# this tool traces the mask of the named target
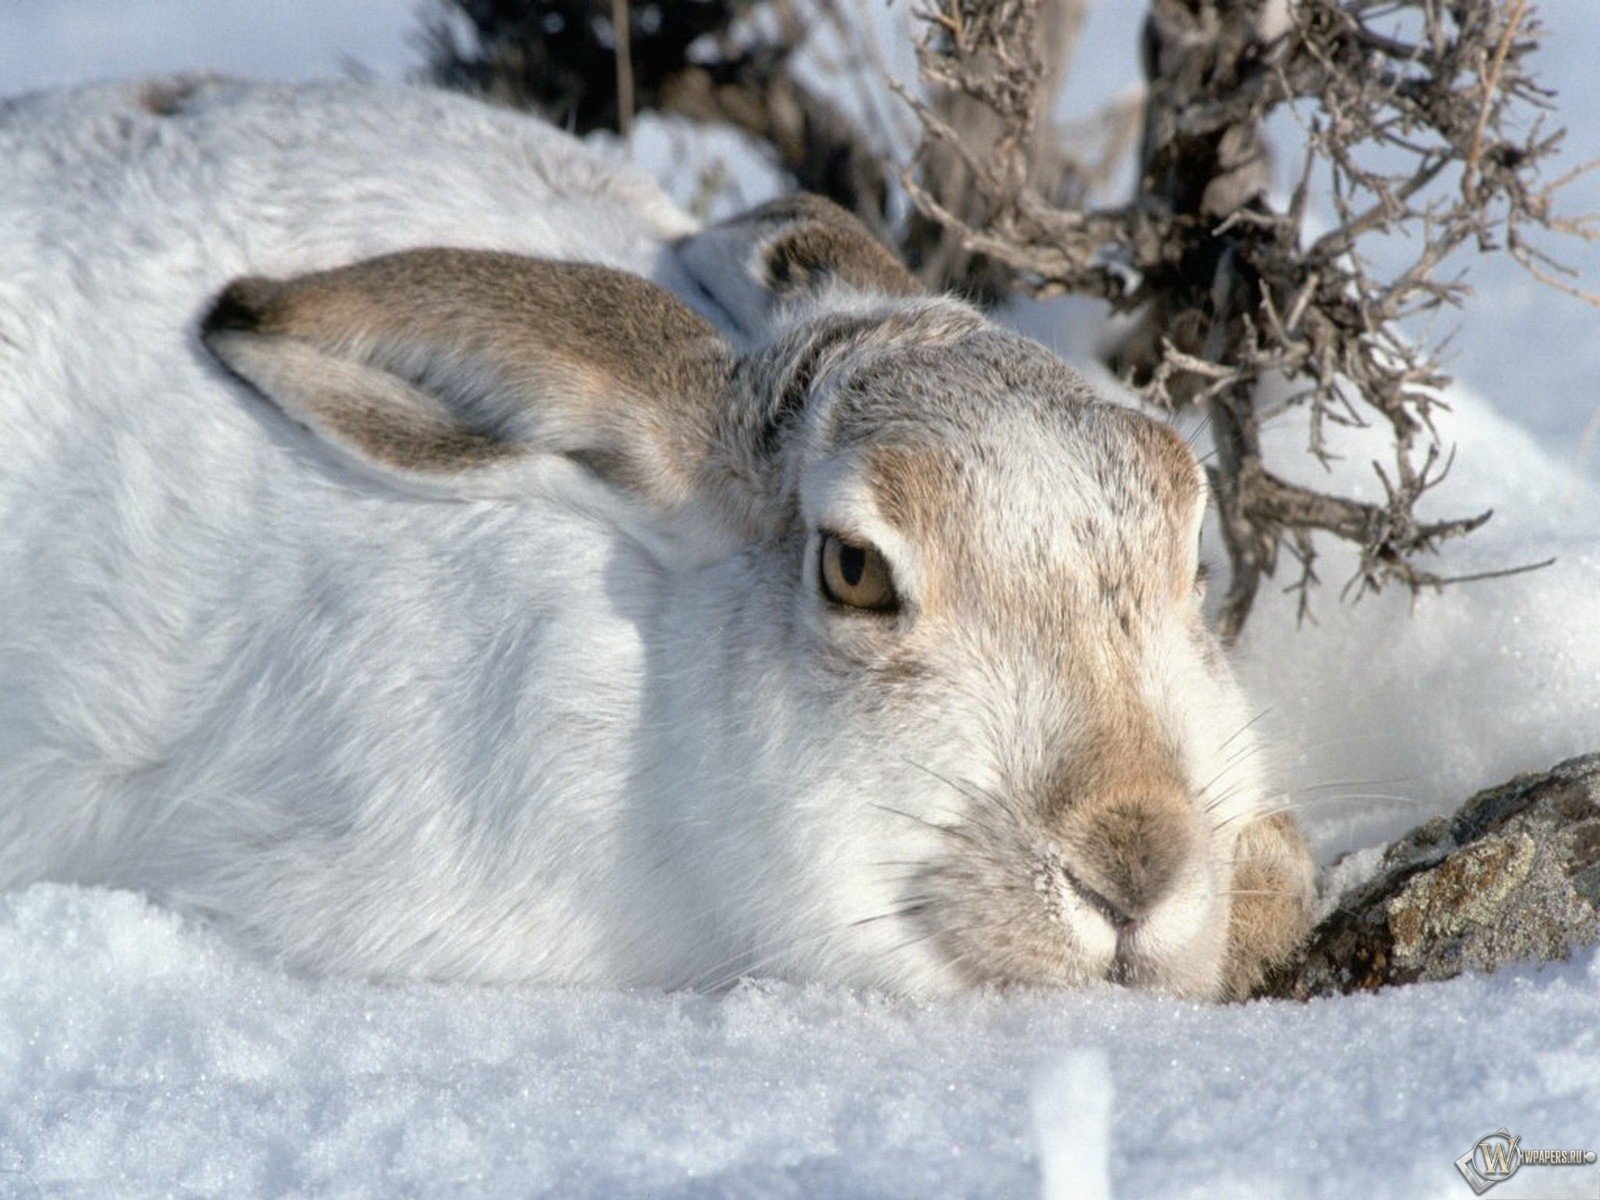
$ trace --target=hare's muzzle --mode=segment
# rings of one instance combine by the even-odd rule
[[[1224,947],[1226,863],[1219,860],[1189,789],[1171,772],[1113,776],[1092,770],[1049,790],[1048,796],[1031,804],[1012,799],[963,826],[943,861],[919,882],[920,893],[932,897],[923,915],[935,940],[972,982],[1074,985],[1105,981],[1199,997],[1215,994]]]
[[[1063,850],[1060,868],[1071,888],[1118,930],[1132,928],[1162,904],[1184,882],[1203,846],[1186,794],[1174,791],[1166,793],[1082,797],[1066,806],[1058,840]]]
[[[1190,959],[1198,948],[1191,944],[1203,934],[1214,891],[1206,837],[1186,789],[1172,784],[1126,791],[1112,790],[1082,795],[1062,806],[1059,834],[1045,860],[1061,875],[1062,919],[1086,950],[1103,956],[1109,934],[1109,962],[1084,964],[1090,973],[1134,986],[1161,986],[1171,980],[1168,959]]]

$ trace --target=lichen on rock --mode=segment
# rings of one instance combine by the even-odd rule
[[[1566,761],[1548,771],[1527,774],[1473,796],[1455,815],[1436,817],[1388,846],[1373,877],[1351,888],[1312,933],[1302,951],[1263,982],[1256,995],[1302,998],[1453,977],[1467,970],[1489,971],[1513,962],[1564,959],[1577,947],[1600,942],[1600,753]]]

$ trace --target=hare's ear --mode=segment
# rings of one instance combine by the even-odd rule
[[[396,254],[281,282],[252,278],[237,280],[222,293],[202,322],[202,338],[223,363],[351,463],[398,486],[440,497],[518,499],[552,453],[577,461],[648,510],[671,515],[700,499],[733,366],[733,354],[707,324],[671,295],[641,278],[597,266],[550,262],[491,252],[431,249]]]
[[[676,249],[684,268],[747,337],[760,338],[769,332],[775,315],[786,303],[812,296],[833,285],[872,295],[911,296],[924,290],[906,268],[857,218],[832,202],[813,195],[801,194],[764,205],[682,239]]]

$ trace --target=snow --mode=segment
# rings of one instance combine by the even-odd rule
[[[242,958],[213,935],[131,895],[40,885],[0,902],[0,1134],[0,1195],[872,1196],[1035,1195],[1042,1165],[1053,1196],[1095,1196],[1095,1172],[1107,1154],[1116,1196],[1251,1198],[1462,1195],[1451,1160],[1502,1123],[1539,1145],[1592,1146],[1600,1100],[1599,959],[1588,953],[1574,962],[1329,1003],[1205,1007],[1114,991],[966,999],[925,1006],[854,994],[752,983],[721,996],[372,985],[299,979]]]
[[[1033,1125],[1044,1200],[1107,1200],[1111,1193],[1110,1181],[1111,1119],[1115,1091],[1108,1054],[1102,1049],[1071,1051],[1042,1073],[1032,1092]]]
[[[1362,998],[1215,1008],[1102,989],[1063,995],[978,995],[928,1006],[839,991],[746,982],[724,996],[369,984],[298,978],[246,955],[211,930],[124,892],[42,885],[0,897],[0,1198],[69,1195],[875,1196],[1456,1197],[1468,1194],[1451,1161],[1502,1124],[1533,1145],[1595,1148],[1600,1097],[1600,954]],[[1402,595],[1338,603],[1349,560],[1329,547],[1312,628],[1297,628],[1292,597],[1268,594],[1241,649],[1244,674],[1282,751],[1279,766],[1323,857],[1384,838],[1506,774],[1600,746],[1600,453],[1583,454],[1582,433],[1600,404],[1594,313],[1491,263],[1478,272],[1482,293],[1458,337],[1464,379],[1442,428],[1459,459],[1435,511],[1498,510],[1484,531],[1447,551],[1440,566],[1460,574],[1557,557],[1549,569],[1421,597],[1411,615]],[[1571,162],[1594,154],[1600,86],[1586,64],[1587,4],[1566,0],[1542,6],[1556,31],[1547,60],[1575,133]],[[1124,46],[1133,6],[1096,6],[1074,92],[1099,96],[1132,82]],[[1371,486],[1372,445],[1350,439],[1336,481]],[[1371,852],[1339,868],[1342,883],[1371,865]],[[1270,436],[1303,443],[1292,414]],[[1088,342],[1082,322],[1059,337],[1080,348]]]
[[[11,94],[53,86],[134,75],[198,70],[288,79],[307,79],[336,74],[347,65],[393,75],[414,69],[420,57],[410,37],[419,9],[418,0],[364,0],[359,4],[331,4],[323,0],[275,0],[270,5],[247,0],[7,0],[0,8],[0,93]]]
[[[1457,454],[1454,470],[1431,500],[1431,514],[1469,514],[1493,508],[1496,516],[1477,534],[1445,549],[1437,564],[1444,575],[1472,574],[1555,559],[1547,568],[1523,575],[1463,584],[1415,600],[1397,591],[1341,605],[1336,593],[1354,571],[1354,554],[1329,547],[1319,570],[1328,585],[1314,600],[1315,626],[1297,629],[1294,597],[1272,595],[1241,644],[1242,672],[1253,694],[1272,708],[1263,724],[1285,748],[1284,779],[1305,812],[1317,846],[1328,852],[1391,837],[1438,808],[1453,806],[1478,787],[1600,747],[1600,491],[1465,386],[1452,394],[1453,413],[1441,427]],[[1383,453],[1380,441],[1369,436],[1350,446],[1333,479],[1376,499],[1379,490],[1369,464]],[[1303,432],[1287,421],[1266,439],[1303,446]],[[1596,404],[1593,391],[1577,395],[1578,403]]]

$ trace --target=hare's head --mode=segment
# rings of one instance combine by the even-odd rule
[[[603,268],[464,251],[414,251],[284,283],[241,280],[211,310],[204,335],[217,356],[350,462],[391,484],[436,495],[520,500],[549,485],[551,463],[601,485],[616,523],[659,563],[665,583],[659,711],[638,716],[706,841],[706,888],[727,893],[715,926],[742,966],[927,992],[986,982],[1081,983],[1104,979],[1202,997],[1238,990],[1300,931],[1309,877],[1293,825],[1266,813],[1247,710],[1202,616],[1196,547],[1207,493],[1196,458],[1167,425],[1095,398],[1079,376],[1048,352],[950,299],[920,295],[905,271],[842,212],[809,199],[764,209],[689,239],[677,253],[741,342],[736,347],[660,288]],[[708,958],[704,983],[728,973],[725,953]]]

